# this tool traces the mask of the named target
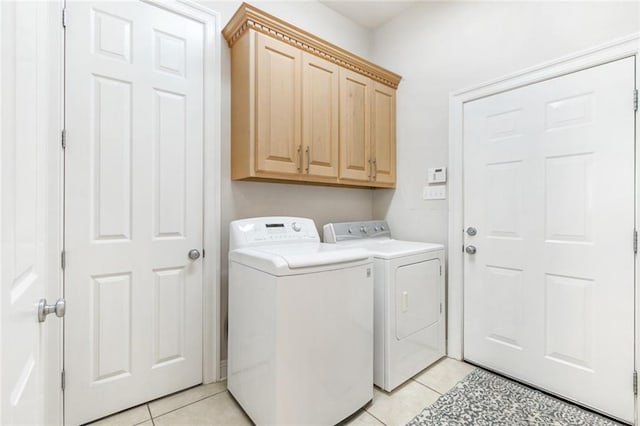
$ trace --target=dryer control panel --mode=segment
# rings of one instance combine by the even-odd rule
[[[244,247],[290,243],[313,242],[321,242],[313,219],[292,217],[261,217],[259,218],[252,218],[233,221],[230,225],[230,250]]]
[[[391,238],[391,233],[388,225],[386,221],[377,221],[372,221],[348,222],[326,224],[323,228],[323,241],[327,243],[333,243],[341,241],[365,239],[382,237]]]

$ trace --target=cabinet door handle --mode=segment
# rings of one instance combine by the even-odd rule
[[[370,181],[372,178],[372,160],[370,159],[368,160],[369,164],[369,170],[368,177]]]
[[[302,164],[302,154],[301,149],[302,151],[302,145],[299,145],[297,149],[297,154],[298,158],[297,165],[297,171],[300,172],[301,172]]]
[[[309,174],[310,172],[310,148],[308,145],[306,148],[306,173]]]
[[[377,177],[377,162],[374,158],[373,163],[373,180],[375,181]]]

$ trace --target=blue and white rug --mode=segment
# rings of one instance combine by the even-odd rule
[[[432,405],[424,410],[406,426],[485,425],[522,425],[567,426],[571,425],[600,426],[621,426],[618,423],[510,380],[481,369],[476,369],[440,398]]]

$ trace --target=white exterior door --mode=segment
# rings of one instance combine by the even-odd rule
[[[147,2],[69,2],[67,35],[66,262],[66,298],[69,306],[65,326],[65,368],[67,383],[65,395],[65,419],[67,424],[83,423],[202,382],[202,306],[203,282],[202,259],[189,259],[189,250],[203,248],[203,134],[204,24],[170,9],[170,4]]]
[[[634,398],[632,384],[634,365],[634,258],[633,241],[634,219],[634,58],[628,58],[467,103],[464,108],[464,226],[477,228],[477,235],[465,235],[466,247],[476,246],[476,254],[465,254],[464,283],[464,358],[629,422],[634,421]]]

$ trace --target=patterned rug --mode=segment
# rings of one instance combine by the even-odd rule
[[[543,393],[481,369],[476,369],[440,398],[432,405],[424,410],[406,425],[408,426],[471,425],[531,425],[558,426],[573,425],[606,426],[617,426],[621,424],[557,399]]]

